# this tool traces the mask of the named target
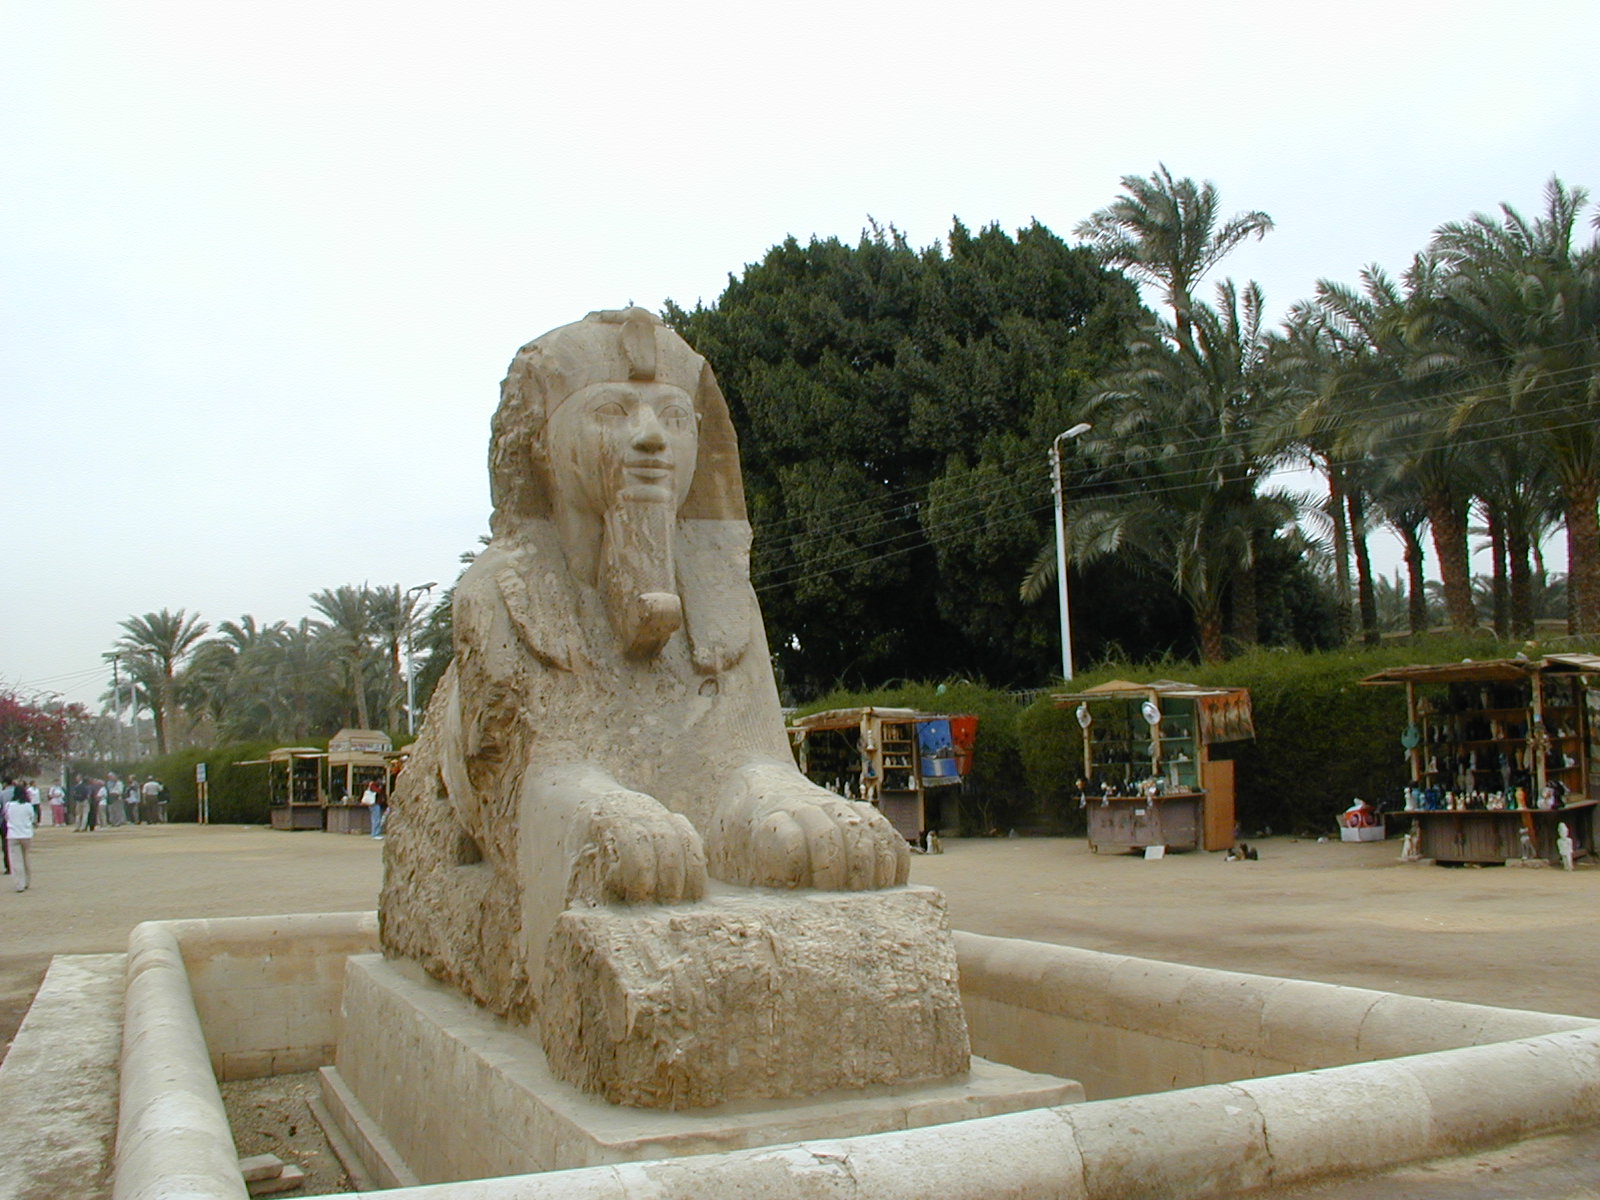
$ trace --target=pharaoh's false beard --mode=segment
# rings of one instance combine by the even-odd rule
[[[607,511],[603,520],[597,582],[612,623],[630,656],[647,657],[654,655],[683,624],[683,606],[677,591],[673,547],[676,531],[676,512],[671,503],[622,498]]]

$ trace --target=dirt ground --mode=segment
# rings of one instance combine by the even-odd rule
[[[1260,841],[1258,862],[1233,862],[1200,851],[1151,861],[1128,855],[1095,855],[1078,839],[946,840],[944,854],[913,858],[912,880],[944,890],[955,928],[1206,966],[1361,986],[1431,997],[1600,1017],[1600,867],[1584,864],[1575,872],[1514,867],[1448,868],[1398,862],[1399,842],[1353,844],[1277,838]],[[279,832],[259,827],[174,825],[104,829],[91,834],[46,827],[35,841],[33,886],[19,894],[0,883],[0,1034],[8,1045],[54,953],[122,952],[132,926],[147,919],[361,910],[375,908],[381,877],[381,844],[368,837]],[[291,1077],[229,1098],[243,1154],[275,1149],[285,1158],[315,1157],[301,1117],[311,1078]]]
[[[1150,861],[1127,855],[1092,854],[1078,839],[945,840],[945,854],[914,857],[912,879],[944,890],[956,928],[1206,966],[1320,980],[1434,997],[1600,1017],[1600,869],[1449,868],[1398,862],[1398,842],[1344,843],[1273,838],[1259,842],[1260,861],[1228,863],[1219,855],[1196,852]],[[17,895],[0,883],[0,1036],[9,1043],[53,953],[121,952],[134,925],[146,919],[360,910],[375,908],[381,877],[381,843],[367,837],[283,832],[258,827],[170,825],[114,828],[88,833],[45,827],[36,840],[33,887]]]

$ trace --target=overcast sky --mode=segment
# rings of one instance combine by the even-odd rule
[[[959,3],[542,3],[183,0],[8,2],[0,7],[0,432],[10,469],[0,529],[0,684],[95,701],[121,618],[168,606],[219,619],[299,620],[313,591],[342,584],[449,582],[487,524],[486,443],[499,380],[518,345],[593,308],[715,300],[728,279],[787,235],[856,238],[871,216],[925,245],[945,237],[952,218],[1014,230],[1036,218],[1062,235],[1155,165],[1218,184],[1226,211],[1265,209],[1278,229],[1228,260],[1221,273],[1260,280],[1276,314],[1325,277],[1352,281],[1365,262],[1401,269],[1438,224],[1507,202],[1534,211],[1550,174],[1600,190],[1600,5],[1591,0],[1197,4]]]

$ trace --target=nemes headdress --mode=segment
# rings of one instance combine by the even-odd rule
[[[692,397],[700,419],[697,467],[680,519],[746,520],[736,436],[724,400],[709,364],[677,334],[644,308],[591,311],[583,320],[552,330],[519,349],[501,387],[501,403],[493,418],[489,465],[493,506],[492,533],[509,532],[524,520],[550,515],[551,483],[544,448],[544,427],[549,415],[574,393],[596,382],[657,381],[679,386]]]

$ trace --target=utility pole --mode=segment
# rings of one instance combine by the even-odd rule
[[[1058,581],[1059,612],[1063,679],[1069,681],[1073,678],[1073,659],[1069,613],[1064,491],[1062,482],[1061,451],[1063,441],[1078,437],[1092,429],[1089,423],[1079,423],[1057,435],[1052,441],[1051,452],[1052,479],[1055,503],[1055,533]]]

